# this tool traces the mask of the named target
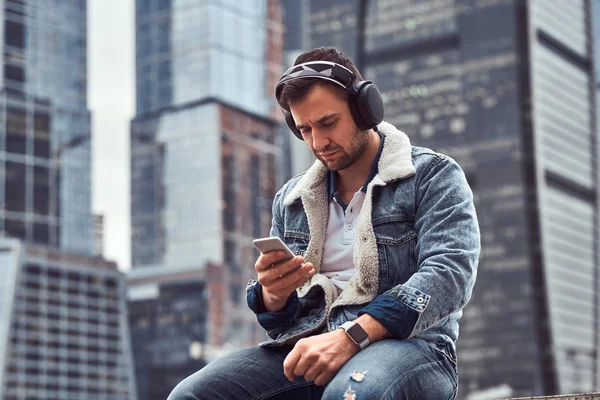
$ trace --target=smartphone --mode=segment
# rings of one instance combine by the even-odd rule
[[[279,237],[269,237],[265,238],[261,238],[253,240],[253,243],[258,250],[263,254],[265,254],[274,251],[283,251],[285,255],[274,264],[277,264],[289,260],[295,257],[294,253],[291,251]],[[282,277],[283,277],[297,270],[302,265],[300,265],[283,274]]]

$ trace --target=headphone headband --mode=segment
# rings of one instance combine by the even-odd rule
[[[347,90],[353,86],[355,75],[351,70],[341,65],[327,61],[312,61],[293,66],[283,73],[276,87],[276,98],[279,99],[284,84],[292,80],[304,78],[316,78],[326,80],[338,85]]]

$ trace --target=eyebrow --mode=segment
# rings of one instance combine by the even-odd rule
[[[333,113],[320,117],[318,120],[314,121],[318,124],[322,123],[334,117],[338,116],[338,113]],[[306,125],[296,125],[296,128],[299,130],[304,129],[309,127]]]

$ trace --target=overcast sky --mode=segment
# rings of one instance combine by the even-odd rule
[[[134,62],[134,0],[88,0],[88,102],[92,115],[93,155],[93,212],[103,214],[105,218],[104,233],[104,257],[117,262],[121,270],[126,271],[130,269],[129,152],[129,123],[134,114],[135,105]]]

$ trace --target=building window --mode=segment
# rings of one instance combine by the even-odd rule
[[[49,159],[50,155],[50,118],[48,114],[36,112],[34,115],[34,155],[45,159]]]
[[[23,68],[19,66],[17,66],[5,64],[4,69],[4,76],[6,80],[14,81],[16,82],[23,83],[25,80],[25,73]]]
[[[25,212],[26,196],[26,188],[25,184],[26,170],[25,164],[7,161],[6,164],[5,200],[6,204],[6,208],[8,211]],[[25,229],[23,225],[23,238]]]
[[[33,242],[41,244],[49,244],[50,240],[49,235],[50,237],[50,229],[48,224],[42,223],[34,223],[33,228]]]
[[[49,171],[48,167],[36,166],[34,168],[34,211],[36,214],[49,215],[50,211],[49,203],[50,197],[50,184]]]
[[[41,271],[41,267],[39,265],[33,264],[27,264],[25,268],[25,272],[28,274],[33,275],[40,275]]]
[[[6,45],[11,46],[22,49],[26,48],[25,47],[25,28],[22,22],[18,22],[9,20],[5,20],[5,41]]]
[[[8,152],[21,154],[25,154],[27,149],[26,132],[26,111],[17,108],[9,107],[7,109],[7,122],[6,131],[7,135],[6,142],[6,148]],[[24,180],[24,174],[20,178]]]
[[[8,219],[6,219],[5,224],[5,229],[8,236],[13,238],[26,239],[26,234],[25,224],[23,221]]]
[[[235,159],[232,153],[231,155],[224,155],[222,159],[223,172],[223,198],[224,200],[223,215],[224,230],[231,232],[235,231],[236,219],[236,182]]]

